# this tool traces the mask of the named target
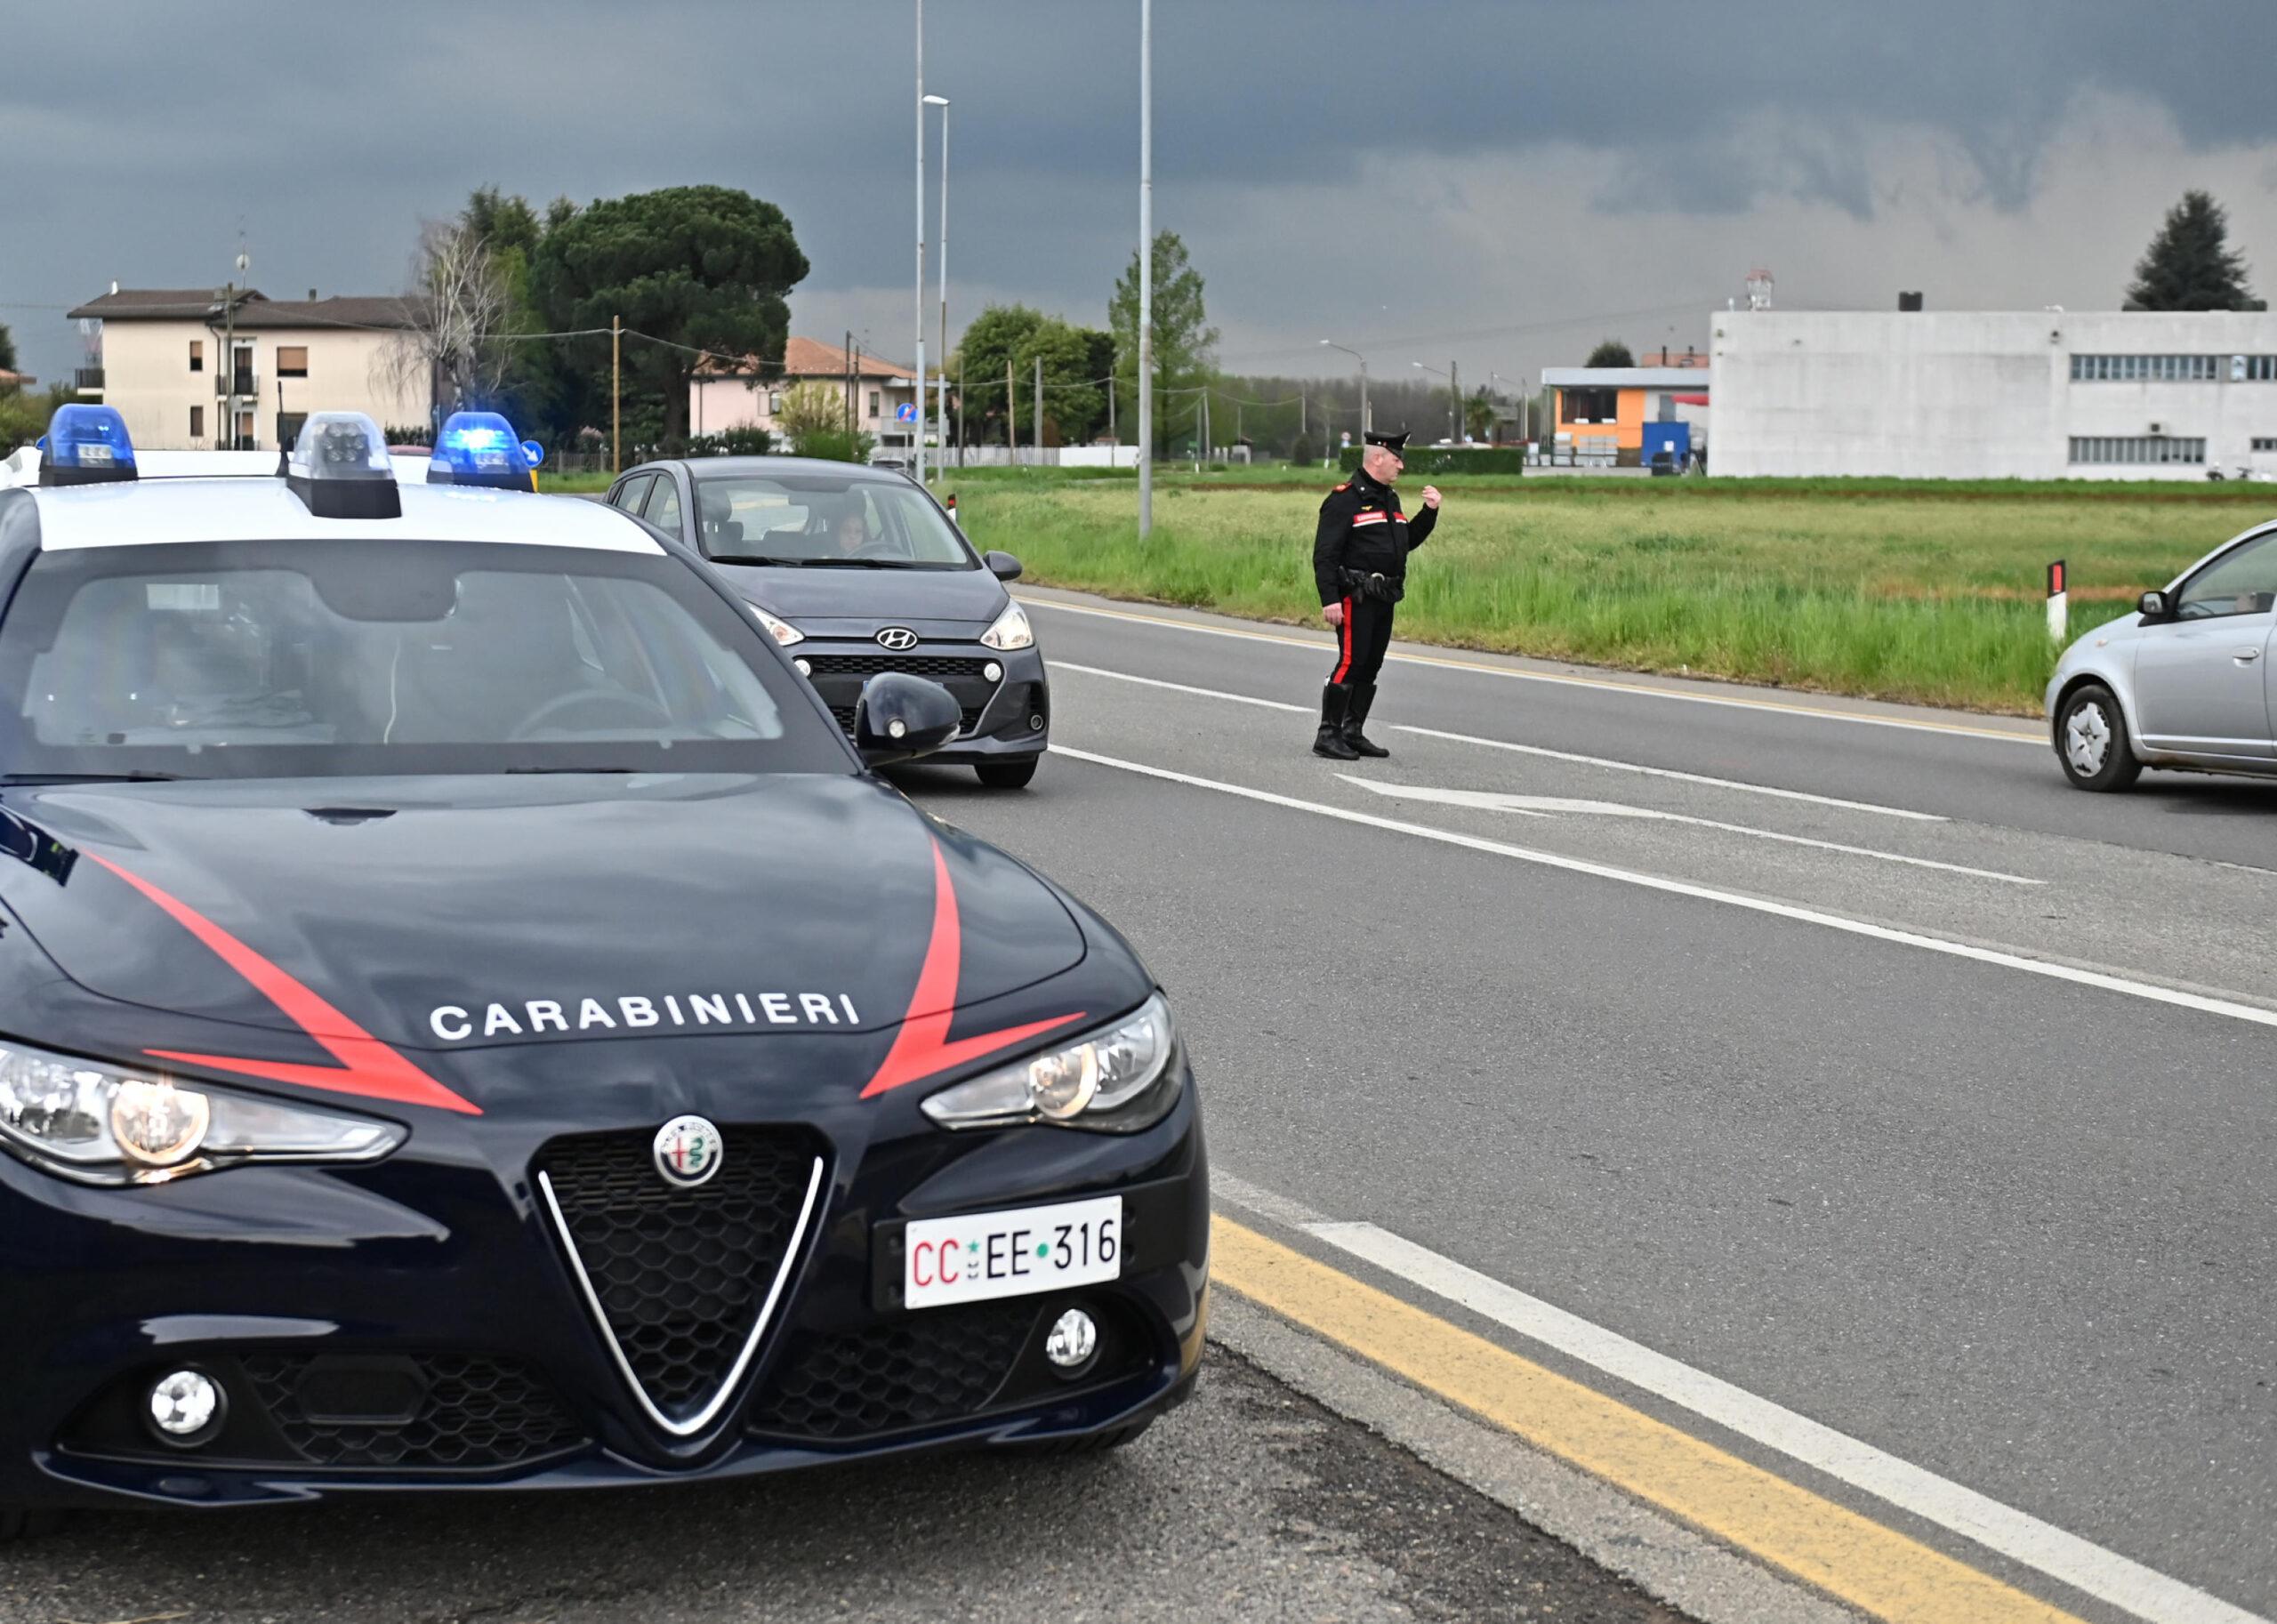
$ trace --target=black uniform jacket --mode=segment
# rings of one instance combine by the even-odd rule
[[[1354,594],[1354,586],[1345,572],[1383,575],[1391,589],[1387,595],[1396,601],[1405,573],[1407,554],[1425,542],[1436,523],[1436,510],[1427,507],[1411,519],[1403,514],[1396,491],[1357,470],[1349,483],[1336,486],[1321,504],[1314,551],[1314,567],[1321,601],[1324,605]]]

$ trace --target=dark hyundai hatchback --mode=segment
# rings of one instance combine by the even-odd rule
[[[1046,669],[1026,615],[1003,585],[1021,573],[1018,559],[1004,552],[978,553],[928,492],[897,473],[822,460],[765,456],[652,462],[626,471],[606,500],[704,556],[752,603],[850,736],[863,684],[880,671],[900,671],[937,681],[957,698],[963,715],[958,736],[930,760],[972,765],[985,784],[1014,789],[1030,783],[1048,745],[1050,709]]]

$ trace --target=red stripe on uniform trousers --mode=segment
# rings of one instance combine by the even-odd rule
[[[1340,662],[1331,679],[1332,683],[1342,683],[1349,669],[1353,656],[1353,599],[1348,596],[1342,601],[1343,611],[1340,630]]]

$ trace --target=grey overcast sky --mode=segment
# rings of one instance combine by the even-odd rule
[[[1578,362],[1597,338],[1694,344],[1754,264],[1772,269],[1782,306],[1884,308],[1914,287],[1935,308],[2112,308],[2164,209],[2193,185],[2224,202],[2260,294],[2277,296],[2277,0],[1155,0],[1155,221],[1188,242],[1231,371],[1322,373],[1348,366],[1320,337],[1363,349],[1379,377],[1459,359],[1468,382]],[[421,218],[451,214],[476,185],[580,201],[682,182],[736,185],[784,207],[814,267],[792,300],[794,331],[825,338],[854,327],[873,350],[906,360],[913,337],[913,0],[613,0],[294,6],[236,0],[117,0],[100,7],[0,0],[0,146],[8,197],[0,237],[0,308],[29,370],[50,379],[75,363],[79,342],[61,310],[109,287],[219,285],[244,237],[256,285],[274,297],[400,289]],[[1095,325],[1137,238],[1138,0],[935,0],[927,9],[927,89],[952,96],[951,329],[990,301],[1020,299]]]

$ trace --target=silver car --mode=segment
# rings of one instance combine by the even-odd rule
[[[2072,784],[2085,790],[2107,791],[2128,787],[2144,766],[2277,776],[2277,681],[2268,674],[2277,657],[2277,523],[2249,530],[2199,561],[2162,591],[2144,592],[2135,615],[2099,628],[2073,642],[2058,663],[2045,695],[2056,751]]]

